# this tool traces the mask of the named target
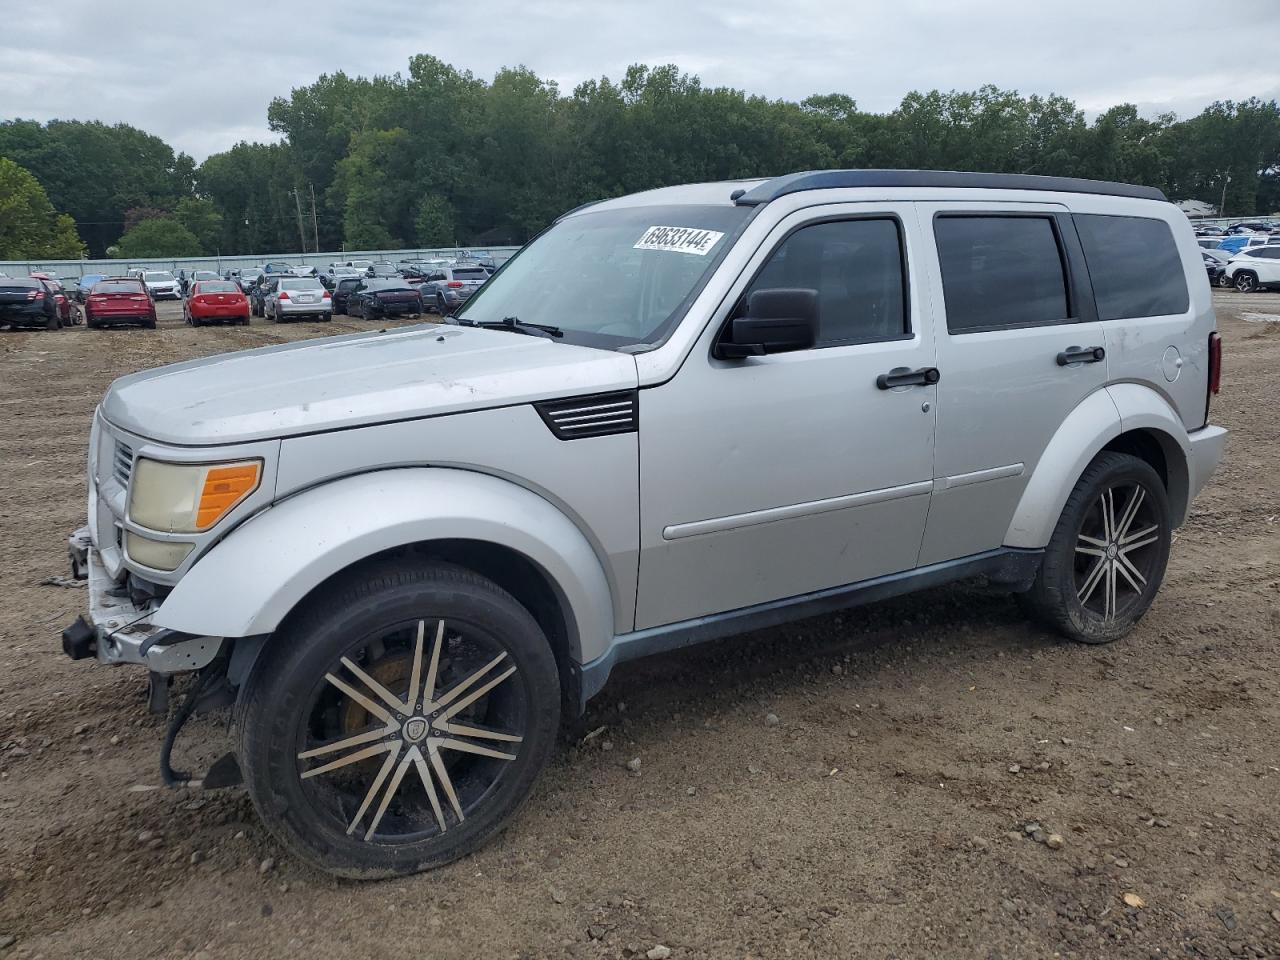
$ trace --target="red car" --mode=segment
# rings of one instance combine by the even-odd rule
[[[215,323],[229,322],[235,324],[248,325],[250,321],[250,306],[247,298],[234,281],[226,280],[204,280],[192,284],[184,304],[184,321],[193,326]]]
[[[156,328],[156,308],[142,281],[128,277],[106,278],[94,284],[86,298],[84,307],[86,324],[91,328],[123,323],[138,324],[151,329]]]
[[[53,298],[58,316],[63,325],[75,325],[82,321],[78,310],[66,292],[60,280],[46,273],[34,272],[30,275],[36,279],[44,280],[53,291]]]

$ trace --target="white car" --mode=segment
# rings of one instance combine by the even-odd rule
[[[1226,285],[1231,285],[1241,292],[1251,292],[1260,290],[1280,288],[1280,244],[1266,244],[1252,247],[1242,251],[1233,257],[1225,266]]]
[[[156,300],[167,298],[178,300],[182,298],[181,287],[179,282],[170,271],[141,271],[140,277],[152,298]]]

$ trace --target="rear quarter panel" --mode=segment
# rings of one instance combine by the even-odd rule
[[[1162,220],[1169,226],[1178,250],[1189,295],[1188,310],[1181,314],[1103,321],[1109,384],[1135,383],[1155,391],[1176,413],[1187,431],[1204,425],[1208,369],[1208,336],[1216,327],[1211,290],[1193,230],[1185,215],[1170,203],[1135,199],[1071,194],[1068,204],[1073,213],[1139,217]]]

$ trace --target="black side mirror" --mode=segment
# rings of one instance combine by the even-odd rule
[[[747,301],[746,315],[732,319],[715,348],[715,356],[721,359],[735,359],[781,352],[809,349],[817,342],[819,319],[817,291],[812,289],[782,288],[755,291]]]

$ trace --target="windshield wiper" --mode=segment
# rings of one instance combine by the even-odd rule
[[[525,322],[514,316],[506,317],[499,321],[476,321],[469,318],[460,318],[455,316],[449,318],[459,325],[490,329],[504,329],[524,334],[538,336],[546,336],[552,338],[561,338],[565,335],[562,330],[556,326]]]

